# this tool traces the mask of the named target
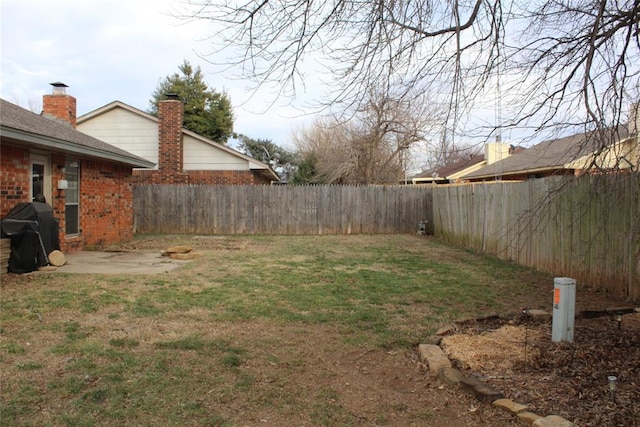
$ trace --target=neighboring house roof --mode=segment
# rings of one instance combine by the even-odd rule
[[[477,179],[484,179],[497,177],[506,178],[511,175],[546,173],[568,169],[580,169],[579,164],[585,167],[590,163],[589,159],[594,159],[597,153],[601,153],[601,141],[594,137],[594,131],[542,142],[518,153],[463,176],[464,180]],[[621,141],[628,137],[627,126],[619,126],[617,130],[617,140]],[[609,147],[615,145],[613,140]]]
[[[42,116],[22,108],[0,98],[0,133],[3,139],[12,140],[18,143],[52,151],[59,151],[111,161],[134,167],[153,167],[154,163],[92,137],[74,129],[68,124],[58,120]]]
[[[484,154],[478,154],[465,159],[460,160],[450,165],[445,166],[437,170],[437,172],[439,175],[448,177],[455,174],[459,172],[467,169],[483,161],[485,157]]]
[[[183,135],[192,138],[201,144],[204,144],[212,149],[222,152],[246,163],[249,169],[261,171],[268,174],[274,181],[280,181],[278,175],[272,170],[270,166],[223,144],[218,143],[189,130],[182,128]],[[83,124],[91,122],[91,120],[99,116],[104,115],[119,109],[123,110],[136,116],[152,122],[157,126],[160,122],[159,118],[153,115],[126,104],[120,101],[114,101],[106,105],[81,116],[77,120],[78,127],[82,128]],[[205,159],[200,159],[200,162],[206,162]],[[157,152],[153,154],[157,156]]]
[[[416,180],[425,181],[430,181],[434,179],[437,173],[435,168],[425,170],[416,175],[410,177],[411,180],[415,182]]]
[[[437,182],[446,183],[459,177],[471,171],[476,167],[480,167],[485,158],[484,154],[479,154],[463,159],[449,165],[436,169],[431,169],[423,172],[411,178],[413,183],[428,182]]]

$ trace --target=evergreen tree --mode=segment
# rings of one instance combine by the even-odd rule
[[[241,134],[236,136],[239,142],[239,148],[245,154],[253,158],[261,161],[269,165],[283,180],[287,181],[296,169],[299,162],[297,154],[277,145],[269,139],[255,139]]]
[[[311,184],[325,184],[327,183],[322,174],[318,173],[316,165],[317,161],[316,155],[312,152],[304,156],[290,180],[290,184],[298,185]]]
[[[276,162],[280,164],[291,163],[295,163],[295,154],[276,144],[269,139],[255,139],[239,133],[237,137],[241,151],[253,158],[268,164]]]
[[[189,130],[214,141],[225,144],[233,132],[233,113],[230,99],[225,92],[221,93],[209,88],[204,81],[204,77],[200,67],[193,68],[189,62],[185,60],[178,68],[180,72],[166,77],[160,81],[150,100],[149,113],[157,115],[159,101],[165,99],[168,93],[176,94],[180,100],[184,102],[184,127]]]

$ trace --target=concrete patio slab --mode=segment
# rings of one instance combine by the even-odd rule
[[[64,273],[105,274],[153,274],[167,272],[175,269],[192,261],[189,260],[177,260],[162,256],[159,251],[151,252],[140,252],[136,251],[126,252],[107,252],[82,251],[65,254],[66,264],[60,267],[56,267],[54,271]]]

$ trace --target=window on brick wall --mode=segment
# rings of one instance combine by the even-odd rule
[[[51,181],[50,162],[47,156],[31,153],[31,177],[30,198],[31,202],[39,194],[45,195],[46,201],[50,203],[51,197]]]
[[[44,164],[32,162],[32,174],[31,197],[32,202],[38,194],[44,195],[44,180],[45,170]]]
[[[68,160],[65,163],[65,179],[68,183],[68,187],[65,191],[65,229],[66,235],[75,235],[79,234],[79,199],[79,193],[80,161]]]

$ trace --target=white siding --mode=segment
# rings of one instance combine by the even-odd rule
[[[226,152],[218,148],[187,135],[183,136],[183,170],[218,170],[249,171],[249,162],[246,160]]]
[[[157,164],[158,162],[158,123],[145,117],[140,116],[121,108],[115,108],[77,125],[77,130],[115,146]]]

